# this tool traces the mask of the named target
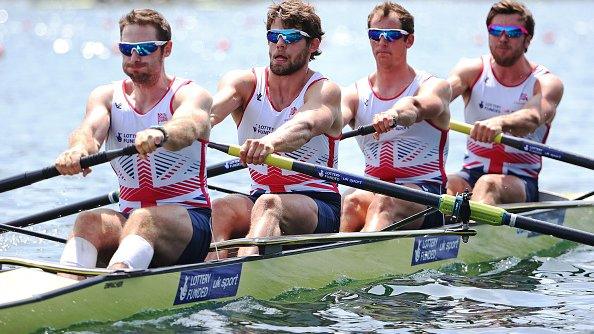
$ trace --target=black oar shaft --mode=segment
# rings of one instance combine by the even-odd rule
[[[32,184],[33,183],[60,175],[59,171],[52,165],[39,170],[26,172],[15,176],[0,180],[0,193],[6,191],[15,189]],[[81,158],[80,163],[82,168],[86,168],[107,162],[119,156],[130,155],[138,153],[135,146],[131,145],[120,149],[110,150],[101,152],[85,157]]]
[[[62,243],[66,243],[66,239],[54,236],[36,232],[34,231],[28,230],[21,228],[4,224],[0,224],[0,233],[6,231],[11,232],[15,232],[39,238]]]
[[[234,159],[223,162],[207,167],[207,177],[209,178],[217,176],[246,168],[246,166],[242,164],[239,159]]]
[[[524,139],[520,139],[504,135],[501,138],[501,143],[508,146],[531,153],[557,160],[569,163],[594,170],[594,160],[574,153],[558,150],[549,146],[536,142]]]
[[[361,136],[371,134],[376,132],[373,126],[374,125],[368,125],[364,126],[361,126],[354,130],[346,132],[341,135],[341,140],[361,135]]]
[[[117,203],[119,199],[117,190],[105,195],[96,197],[75,203],[56,208],[4,223],[6,225],[18,227],[24,227],[67,216],[86,210],[88,210],[114,203]],[[0,233],[4,233],[1,230]]]
[[[594,246],[594,234],[587,232],[551,223],[515,214],[510,214],[508,213],[503,222],[506,225],[535,232],[542,234],[554,236],[563,239]]]

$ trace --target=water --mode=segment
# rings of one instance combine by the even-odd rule
[[[333,332],[472,331],[495,332],[594,331],[591,305],[594,301],[593,251],[583,246],[557,258],[537,257],[525,260],[505,259],[489,264],[493,269],[479,276],[469,274],[462,268],[384,279],[363,287],[354,284],[334,285],[307,295],[272,302],[246,299],[225,303],[212,303],[179,313],[147,314],[113,324],[99,324],[73,328],[73,332],[191,332],[203,330],[217,332]],[[90,1],[0,1],[0,116],[3,121],[4,144],[0,150],[0,176],[5,177],[49,165],[67,145],[67,136],[81,121],[89,92],[98,85],[122,78],[119,55],[114,47],[118,38],[117,19],[136,4],[103,4]],[[166,15],[173,27],[174,52],[167,62],[168,72],[193,79],[213,93],[222,74],[230,70],[267,65],[264,21],[267,2],[161,2],[149,4]],[[594,139],[590,136],[594,123],[591,113],[591,91],[594,84],[591,62],[594,57],[594,3],[583,1],[529,3],[536,19],[536,34],[528,54],[529,59],[545,65],[564,81],[565,93],[547,143],[552,146],[589,156],[594,154]],[[412,65],[444,78],[460,57],[473,57],[488,52],[483,21],[491,2],[478,1],[468,2],[415,1],[403,3],[416,17],[416,40],[408,56]],[[326,33],[322,46],[323,53],[311,66],[345,87],[373,70],[374,66],[365,34],[366,16],[376,2],[367,1],[315,1]],[[96,166],[89,177],[63,177],[45,181],[0,195],[1,222],[110,192],[117,186],[110,167]],[[576,194],[593,190],[594,178],[591,171],[545,158],[541,179],[541,188]],[[57,260],[61,251],[60,245],[12,233],[0,235],[0,255]],[[350,172],[361,173],[362,158],[354,141],[340,144],[340,168]],[[447,171],[452,172],[459,168],[463,154],[464,136],[452,132]],[[72,216],[35,226],[34,230],[66,237],[73,223]],[[247,191],[246,172],[236,172],[208,181],[213,184]],[[234,124],[228,120],[213,130],[212,139],[218,142],[236,143]],[[462,103],[458,100],[452,104],[453,119],[462,120]],[[209,162],[214,163],[230,158],[217,152],[209,152]]]

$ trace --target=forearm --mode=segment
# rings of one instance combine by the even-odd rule
[[[498,116],[499,120],[501,124],[502,131],[505,133],[509,133],[515,136],[519,136],[523,137],[535,131],[544,122],[537,111],[529,109],[523,109],[506,115]]]
[[[318,134],[314,132],[314,125],[308,122],[293,123],[289,122],[286,123],[275,131],[267,135],[276,152],[290,152],[298,149],[309,141],[313,137]]]
[[[171,151],[176,151],[191,145],[196,140],[200,138],[205,139],[209,139],[210,127],[209,122],[198,122],[190,117],[183,117],[169,120],[163,127],[167,133],[168,137],[166,142],[163,145],[164,148]]]
[[[69,148],[71,149],[75,148],[84,150],[89,154],[93,154],[98,152],[101,146],[101,142],[94,138],[93,131],[89,128],[84,126],[75,130],[70,134],[69,139]]]

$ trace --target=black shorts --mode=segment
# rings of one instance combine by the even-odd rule
[[[341,197],[339,193],[321,192],[292,192],[288,193],[274,193],[277,194],[297,194],[304,195],[313,199],[317,206],[318,211],[317,216],[318,219],[316,228],[314,233],[335,233],[339,231],[340,223]],[[248,196],[254,203],[258,198],[267,193],[261,192]]]
[[[538,202],[539,198],[539,193],[538,182],[536,179],[529,177],[510,174],[518,178],[523,181],[526,195],[526,202]],[[464,168],[456,174],[461,177],[473,187],[476,183],[478,179],[482,176],[486,174],[480,166],[480,168],[468,169]]]
[[[212,236],[210,224],[211,218],[211,208],[193,208],[191,209],[187,209],[189,215],[193,230],[192,236],[188,244],[174,265],[185,264],[198,263],[203,261],[208,253]],[[128,220],[130,213],[119,212]]]
[[[425,216],[423,223],[421,227],[423,229],[434,228],[443,226],[445,224],[444,215],[438,211],[437,211]],[[440,195],[445,193],[446,191],[442,184],[440,184],[433,182],[422,182],[418,183],[413,183],[420,187],[422,191],[434,194]]]

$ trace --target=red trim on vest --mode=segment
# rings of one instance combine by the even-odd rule
[[[389,98],[383,98],[376,94],[376,93],[373,89],[374,86],[372,85],[370,77],[372,75],[368,76],[368,83],[371,91],[373,95],[374,96],[380,100],[383,101],[387,101],[392,100],[398,98],[415,82],[414,78],[416,78],[416,74],[415,76],[411,82],[406,86],[397,94],[393,97]]]
[[[536,67],[531,69],[533,70],[531,72],[525,79],[519,83],[515,85],[509,85],[503,84],[499,78],[497,76],[493,68],[489,57],[489,63],[488,63],[492,74],[496,81],[501,85],[508,88],[514,88],[524,84],[529,78],[530,80],[531,75],[535,73]]]
[[[187,80],[181,84],[180,85],[173,93],[172,98],[171,96],[170,104],[169,109],[170,107],[170,112],[173,116],[174,113],[173,106],[173,101],[175,97],[175,95],[179,90],[179,89],[188,84],[192,82],[192,80]]]
[[[132,110],[139,115],[144,115],[146,114],[156,107],[165,97],[169,92],[172,86],[176,79],[174,76],[168,87],[164,95],[160,98],[158,102],[154,104],[151,108],[147,110],[147,112],[143,114],[134,107],[128,98],[128,96],[126,93],[126,88],[125,84],[127,79],[123,80],[122,85],[123,96]]]

